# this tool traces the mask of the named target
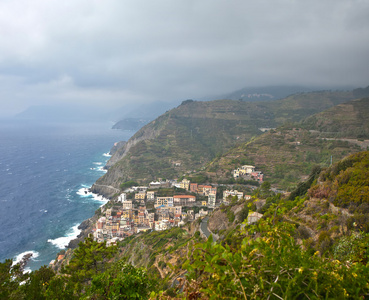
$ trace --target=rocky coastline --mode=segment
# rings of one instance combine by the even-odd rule
[[[74,239],[70,241],[67,247],[68,248],[73,249],[77,247],[79,243],[84,241],[84,239],[90,235],[93,231],[94,226],[98,218],[97,214],[95,213],[92,217],[88,219],[83,221],[78,227],[81,231],[79,235]]]

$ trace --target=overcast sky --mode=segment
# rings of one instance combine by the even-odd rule
[[[243,0],[131,0],[0,0],[0,97],[2,114],[16,113],[32,105],[75,102],[93,105],[122,106],[127,102],[143,102],[155,100],[175,101],[226,93],[245,87],[271,85],[312,85],[317,86],[338,85],[369,86],[369,1],[365,0],[257,0],[253,1]]]

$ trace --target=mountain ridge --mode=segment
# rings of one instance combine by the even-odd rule
[[[107,164],[108,172],[96,182],[93,191],[108,196],[113,196],[98,188],[105,185],[118,188],[121,183],[133,179],[143,182],[147,182],[161,178],[177,178],[189,171],[198,171],[213,159],[234,147],[250,140],[254,137],[262,134],[261,128],[276,127],[288,122],[296,122],[312,114],[353,98],[352,92],[333,92],[323,91],[312,93],[294,95],[281,100],[266,102],[249,102],[230,100],[217,100],[205,102],[189,100],[183,101],[181,105],[165,113],[139,130],[122,148],[118,149]]]

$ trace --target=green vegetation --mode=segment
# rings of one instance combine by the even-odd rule
[[[324,181],[322,184],[318,184],[312,187],[309,194],[313,197],[323,198],[329,198],[331,202],[340,207],[358,207],[363,204],[369,204],[369,151],[362,152],[350,156],[328,169],[320,175]]]
[[[229,172],[237,167],[241,166],[243,161],[247,158],[253,160],[256,167],[264,173],[266,179],[270,181],[273,185],[283,189],[295,188],[299,182],[303,181],[312,171],[318,165],[325,167],[329,166],[331,159],[334,161],[340,160],[349,154],[362,150],[358,145],[346,141],[321,139],[318,133],[313,133],[299,127],[296,123],[294,128],[282,127],[275,131],[267,133],[251,141],[233,149],[226,154],[220,159],[213,161],[209,168],[217,169],[218,171],[213,176],[223,183],[229,183],[234,180]]]
[[[321,167],[319,166],[315,166],[312,170],[307,181],[301,182],[297,185],[297,188],[293,191],[291,193],[289,197],[288,198],[289,200],[293,200],[297,197],[300,196],[304,196],[313,183],[317,178],[320,174],[321,170]]]
[[[335,106],[325,111],[310,117],[303,121],[302,124],[303,128],[319,131],[322,137],[360,139],[369,139],[369,125],[367,121],[369,110],[369,98],[364,98]]]
[[[136,268],[122,260],[112,263],[107,260],[117,251],[117,247],[106,247],[105,243],[100,243],[94,242],[91,238],[87,238],[84,243],[80,243],[79,247],[74,251],[74,255],[70,262],[60,274],[55,273],[51,268],[43,266],[38,270],[30,273],[22,274],[22,264],[12,265],[12,261],[8,260],[0,264],[0,298],[3,299],[148,299],[149,293],[153,291],[154,281],[150,279],[145,270],[141,268]]]
[[[298,245],[293,237],[295,229],[293,225],[286,223],[273,224],[272,220],[267,220],[248,228],[247,235],[238,249],[231,248],[226,245],[214,244],[210,238],[206,243],[195,246],[184,266],[188,272],[187,279],[196,282],[185,292],[189,295],[198,294],[203,298],[216,299],[273,299],[330,299],[359,298],[368,295],[367,274],[369,267],[361,263],[348,266],[338,260],[332,261],[323,258],[316,254],[312,255],[309,251],[304,250]],[[362,253],[358,251],[352,254],[358,257]]]
[[[133,186],[137,186],[140,185],[136,182],[132,180],[128,181],[127,181],[123,183],[120,185],[120,189],[123,190],[129,188]]]

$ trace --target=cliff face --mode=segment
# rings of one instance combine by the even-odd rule
[[[130,149],[138,143],[138,142],[154,138],[159,134],[159,131],[158,131],[154,129],[150,126],[146,126],[141,129],[128,141],[114,152],[112,156],[109,160],[106,165],[106,168],[109,168],[126,156]]]

